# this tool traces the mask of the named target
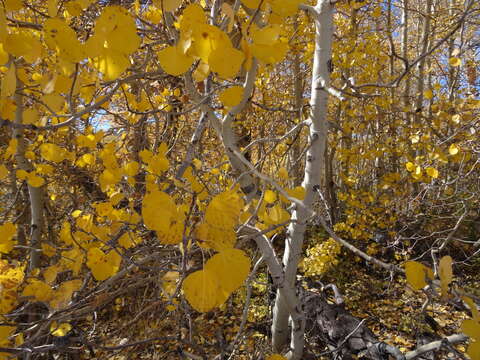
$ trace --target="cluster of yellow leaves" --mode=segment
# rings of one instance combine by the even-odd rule
[[[159,176],[168,169],[169,165],[168,159],[166,158],[167,146],[165,143],[161,143],[158,149],[156,154],[154,154],[150,151],[144,150],[140,152],[140,156],[143,162],[147,164],[147,169],[151,174]]]
[[[421,263],[414,261],[408,261],[404,264],[407,280],[409,284],[412,288],[416,290],[420,290],[424,288],[428,284],[427,281],[433,280],[434,275],[432,269],[426,266]]]
[[[16,266],[10,265],[7,261],[0,259],[0,314],[6,314],[16,307],[17,303],[17,292],[19,287],[23,281],[24,277],[24,266]]]
[[[249,40],[243,38],[241,42],[241,50],[234,47],[227,33],[215,26],[207,24],[207,18],[204,10],[199,4],[190,4],[185,8],[178,26],[180,30],[180,38],[176,45],[169,46],[158,52],[157,56],[164,71],[171,75],[177,76],[187,72],[196,59],[202,60],[194,73],[195,81],[203,81],[211,70],[223,78],[232,78],[240,71],[242,63],[247,71],[251,67],[252,56],[255,56],[264,63],[277,63],[284,58],[288,49],[288,44],[280,25],[269,25],[261,29],[253,25],[250,31],[251,36]],[[293,8],[284,7],[287,3],[271,0],[272,9],[278,9],[284,16],[286,8],[289,16],[297,11],[298,1],[289,1],[288,4],[293,3]],[[237,103],[239,89],[235,89],[232,94],[224,94],[223,97],[226,103],[221,99],[225,106],[230,107]],[[232,13],[228,7],[224,7],[224,11],[227,15]]]
[[[291,202],[288,199],[282,195],[278,196],[273,190],[266,190],[263,197],[263,201],[258,210],[258,221],[256,225],[261,231],[287,222],[290,220],[290,213],[283,208]],[[305,196],[305,188],[298,186],[292,189],[285,189],[288,195],[299,200],[303,200]],[[282,231],[286,225],[284,224],[267,233],[268,236],[271,236]],[[256,200],[254,201],[252,206],[257,206]]]
[[[71,299],[74,292],[79,290],[82,285],[82,280],[74,280],[66,281],[61,284],[55,289],[47,283],[37,279],[29,279],[27,284],[22,292],[22,296],[31,297],[36,301],[42,302],[49,305],[53,309],[57,310],[67,306]]]
[[[472,314],[472,318],[463,321],[462,326],[462,331],[474,341],[469,345],[467,353],[472,360],[480,360],[480,319],[478,310],[474,301],[469,297],[466,296],[462,298],[466,302],[470,309]],[[432,269],[416,261],[409,261],[404,264],[408,284],[416,290],[423,289],[434,277]],[[449,256],[445,256],[440,259],[438,269],[438,273],[440,280],[440,285],[443,298],[448,298],[449,286],[453,279],[452,262],[452,258]]]
[[[181,242],[184,228],[185,212],[185,208],[182,206],[177,206],[172,198],[164,192],[157,189],[153,188],[144,196],[142,206],[142,215],[144,224],[148,229],[156,231],[158,239],[164,244],[176,244]]]
[[[16,225],[10,222],[8,222],[1,225],[0,226],[0,254],[2,253],[7,254],[12,250],[15,243],[13,240],[14,236],[16,235],[17,227]]]
[[[467,353],[472,360],[480,360],[480,319],[479,312],[477,306],[473,300],[468,297],[464,297],[463,299],[467,304],[471,311],[472,315],[471,319],[464,320],[461,327],[463,332],[470,337],[473,341],[468,348]]]
[[[233,292],[241,286],[249,274],[251,263],[249,257],[241,250],[232,248],[223,250],[210,258],[206,263],[203,269],[192,273],[186,277],[182,285],[183,291],[186,298],[192,307],[196,310],[202,312],[207,312],[214,308],[223,304]]]
[[[196,227],[196,236],[200,246],[213,249],[217,251],[221,251],[225,249],[233,248],[236,241],[235,227],[238,223],[241,212],[243,208],[243,200],[237,190],[230,190],[219,194],[213,198],[206,208],[203,222]]]
[[[94,35],[88,39],[85,45],[89,57],[93,59],[93,64],[97,70],[103,73],[106,80],[112,80],[120,76],[127,68],[130,64],[129,55],[136,51],[140,44],[140,37],[137,35],[135,21],[125,8],[118,6],[108,6],[104,10],[96,22]]]
[[[339,262],[338,256],[341,251],[341,245],[337,243],[334,239],[330,238],[326,240],[322,241],[318,244],[307,249],[307,255],[302,261],[300,266],[304,272],[305,276],[316,276],[324,274],[326,271]]]
[[[94,277],[97,281],[102,281],[112,276],[117,273],[120,266],[121,260],[121,256],[116,250],[111,250],[107,253],[103,252],[99,247],[93,247],[88,250],[87,259],[87,265],[91,270]]]
[[[13,335],[16,329],[14,326],[0,325],[0,347],[4,347],[6,348],[10,347],[11,342],[9,338]],[[0,359],[3,360],[7,360],[9,359],[11,354],[10,353],[6,353],[0,352]]]
[[[82,214],[81,210],[76,210],[71,214],[75,221],[76,230],[72,231],[71,223],[65,221],[62,225],[59,235],[60,241],[70,249],[62,251],[60,261],[55,265],[50,266],[44,276],[48,284],[54,282],[57,271],[72,271],[74,276],[78,276],[85,261],[87,266],[91,270],[95,280],[102,281],[114,275],[120,268],[122,250],[138,245],[142,241],[137,235],[129,231],[119,234],[120,229],[127,223],[134,225],[140,221],[140,216],[132,210],[124,209],[117,209],[113,207],[123,199],[123,195],[119,193],[111,194],[110,201],[92,204],[97,214],[96,220],[92,214]],[[103,245],[114,237],[117,237],[119,247],[108,252],[102,250]],[[42,244],[42,250],[45,255],[51,257],[57,253],[57,249],[47,244]]]

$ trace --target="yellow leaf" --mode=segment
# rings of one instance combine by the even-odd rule
[[[43,273],[43,278],[44,278],[46,283],[49,284],[53,284],[53,283],[55,280],[59,271],[60,270],[58,266],[54,265],[53,265],[46,268]]]
[[[48,10],[48,14],[50,17],[54,17],[56,16],[58,11],[57,6],[57,0],[48,0],[47,5]]]
[[[103,74],[105,80],[109,81],[117,79],[130,65],[130,61],[127,55],[123,54],[120,52],[109,49],[103,49],[100,55],[94,58],[93,59],[93,66],[99,71]]]
[[[440,259],[439,266],[439,275],[441,283],[442,295],[442,296],[446,296],[448,292],[448,286],[452,280],[453,279],[452,264],[452,258],[449,256],[445,256]]]
[[[474,342],[469,344],[467,352],[471,360],[480,360],[480,340],[478,340]]]
[[[411,172],[415,170],[416,166],[412,162],[408,162],[405,164],[407,171]]]
[[[54,309],[58,310],[66,306],[71,299],[74,292],[79,290],[82,285],[82,280],[70,280],[72,281],[67,281],[61,284],[59,288],[55,292],[53,296],[52,300],[50,300],[50,306]]]
[[[287,180],[289,179],[289,175],[287,169],[285,167],[281,167],[278,172],[278,174],[279,178],[283,180]]]
[[[451,57],[449,60],[449,62],[450,66],[455,67],[461,66],[462,64],[462,60],[456,57]]]
[[[277,42],[272,44],[267,45],[259,44],[254,44],[251,46],[252,54],[256,57],[263,62],[267,64],[274,64],[283,60],[285,57],[288,50],[288,44],[281,42]]]
[[[6,11],[17,11],[23,8],[23,4],[22,0],[5,0],[5,7]]]
[[[69,1],[71,2],[64,3],[65,8],[71,17],[72,16],[80,16],[83,10],[80,4],[76,1]]]
[[[278,15],[281,17],[285,17],[293,15],[297,12],[298,8],[298,5],[303,1],[295,0],[270,0],[270,3],[273,13]]]
[[[451,155],[455,155],[459,153],[459,149],[455,143],[452,143],[449,148],[449,154]]]
[[[242,0],[242,3],[247,7],[251,9],[256,9],[260,6],[261,2],[261,0]]]
[[[9,339],[14,333],[16,331],[16,327],[12,326],[0,325],[0,347],[10,347],[11,342]],[[0,352],[0,359],[4,359],[6,360],[10,357],[9,354]]]
[[[10,222],[7,222],[2,225],[0,225],[0,253],[9,254],[7,253],[11,252],[15,243],[12,238],[16,235],[17,227],[16,225]]]
[[[162,3],[163,5],[163,10],[166,12],[173,12],[182,4],[182,0],[154,0],[154,4],[159,8],[162,8]]]
[[[438,178],[439,173],[438,170],[432,167],[427,167],[426,170],[427,175],[433,178]]]
[[[219,286],[224,292],[226,296],[225,301],[231,293],[235,291],[241,286],[242,286],[250,271],[251,262],[249,258],[245,253],[245,252],[239,249],[232,248],[224,250],[210,258],[205,264],[204,269],[209,270],[213,273],[215,273],[219,282]]]
[[[42,49],[42,45],[40,41],[30,33],[24,32],[20,32],[6,35],[6,39],[4,45],[5,51],[17,57],[23,57],[27,62],[32,63],[41,57]]]
[[[61,259],[58,265],[64,270],[71,270],[76,277],[78,275],[82,267],[85,258],[84,253],[78,246],[74,246],[72,250],[62,251],[61,255]],[[77,244],[79,240],[77,236],[75,238]],[[73,242],[73,237],[72,240]]]
[[[49,302],[52,298],[54,294],[54,292],[51,287],[51,286],[39,280],[35,279],[30,279],[28,285],[24,289],[21,296],[29,296],[33,297],[35,301],[45,302]]]
[[[51,93],[52,94],[47,94],[42,96],[41,99],[48,107],[48,111],[52,111],[55,113],[59,113],[62,109],[65,103],[65,102],[64,98],[60,95],[59,94]]]
[[[233,86],[231,87],[226,89],[222,91],[219,95],[219,99],[225,107],[230,108],[235,106],[239,104],[242,99],[244,90],[242,86]]]
[[[194,61],[193,57],[183,54],[183,52],[175,46],[169,46],[159,51],[157,55],[161,66],[165,72],[171,75],[176,76],[180,75],[184,73],[190,68]]]
[[[16,75],[15,66],[13,61],[2,79],[0,96],[3,97],[7,97],[11,96],[15,93],[16,87]]]
[[[219,304],[218,297],[221,291],[216,274],[209,270],[204,269],[192,273],[187,276],[182,284],[182,288],[186,299],[194,309],[200,312],[206,312],[211,310]]]
[[[51,18],[46,20],[43,28],[45,37],[45,42],[51,49],[56,51],[61,58],[70,62],[75,63],[80,61],[85,58],[84,47],[82,43],[80,43],[74,30],[67,25],[64,21],[58,18]]]
[[[200,63],[197,67],[193,73],[193,77],[196,82],[201,82],[206,79],[206,78],[210,72],[210,69],[208,64],[203,62],[200,62]]]
[[[264,196],[264,201],[269,204],[271,204],[275,202],[277,198],[277,197],[276,193],[271,190],[266,190]]]
[[[51,143],[45,143],[40,146],[40,153],[43,159],[57,163],[63,161],[65,158],[65,149],[61,148],[55,144]]]
[[[463,332],[464,333],[468,336],[478,341],[480,340],[480,324],[478,321],[471,319],[467,319],[465,320],[464,320],[461,327]]]
[[[1,164],[0,165],[0,180],[4,180],[7,176],[9,172],[8,171],[8,170],[5,165]]]
[[[414,290],[419,290],[423,288],[427,285],[426,279],[433,279],[433,272],[431,269],[420,263],[415,261],[407,261],[404,265],[405,267],[405,271],[407,279],[407,282],[411,285]]]
[[[138,172],[140,167],[139,163],[135,161],[131,161],[133,162],[126,163],[123,167],[125,174],[129,176],[133,176],[137,175]]]
[[[433,93],[431,89],[429,89],[425,91],[424,92],[423,94],[426,99],[431,100],[433,97]]]
[[[5,48],[4,44],[0,43],[0,65],[6,64],[8,62],[9,56],[5,49]]]
[[[63,323],[59,324],[55,321],[51,324],[50,328],[50,332],[53,336],[58,337],[63,337],[67,335],[71,330],[73,326],[69,323]]]
[[[143,199],[142,208],[142,214],[144,223],[146,227],[152,230],[168,233],[172,222],[177,214],[177,210],[176,205],[169,195],[161,191],[154,189],[154,190],[146,194]]]
[[[182,33],[197,27],[200,24],[206,24],[207,18],[203,9],[198,3],[193,3],[188,5],[183,12],[182,18],[180,22],[180,29]]]
[[[238,72],[244,60],[244,56],[243,52],[232,47],[228,48],[219,48],[212,51],[208,59],[208,62],[210,66],[210,70],[218,73],[221,77],[226,78],[233,78]]]
[[[109,49],[110,51],[118,53],[122,55],[127,55],[132,53],[138,49],[141,40],[136,31],[136,26],[134,18],[129,13],[126,9],[120,6],[106,6],[97,20],[95,24],[95,35],[100,43],[101,46]]]
[[[134,234],[129,232],[124,234],[120,237],[118,241],[119,245],[125,248],[126,249],[128,249],[135,246],[141,242],[141,239]]]
[[[87,259],[87,265],[90,269],[94,277],[97,281],[102,281],[116,274],[120,266],[121,261],[121,257],[115,250],[111,250],[108,254],[104,253],[101,249],[97,247],[93,247],[88,250]]]
[[[454,114],[456,115],[453,115],[451,119],[453,123],[458,124],[460,123],[461,117],[459,114]]]
[[[36,175],[35,172],[31,172],[33,173],[29,174],[27,181],[29,185],[36,188],[36,187],[40,187],[44,185],[45,181],[42,177]]]
[[[41,247],[43,254],[47,256],[47,257],[51,257],[55,255],[56,255],[56,248],[46,243],[42,243],[41,246]]]
[[[173,296],[177,286],[177,284],[179,277],[179,273],[174,271],[169,271],[165,273],[165,274],[162,278],[162,287],[165,292],[170,296]]]
[[[33,108],[28,108],[23,112],[23,116],[22,120],[23,124],[36,124],[39,120],[39,114],[37,110]]]

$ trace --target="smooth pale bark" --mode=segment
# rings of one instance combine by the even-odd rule
[[[292,217],[293,221],[287,230],[283,263],[285,271],[285,278],[282,285],[277,291],[273,312],[272,335],[272,344],[274,351],[280,352],[289,339],[289,319],[291,315],[287,301],[283,294],[286,291],[294,290],[298,266],[301,256],[306,226],[305,220],[309,217],[308,210],[312,206],[315,196],[315,188],[321,185],[324,174],[324,155],[326,147],[327,131],[327,112],[328,90],[330,79],[331,48],[333,33],[333,6],[329,0],[319,0],[315,7],[302,6],[302,8],[308,10],[314,19],[316,29],[314,58],[312,72],[311,97],[310,101],[311,109],[309,134],[310,146],[306,154],[306,160],[304,178],[302,185],[306,191],[302,207],[296,205]],[[291,339],[292,359],[301,359],[301,353],[295,347],[299,330],[293,325]]]
[[[409,32],[408,34],[409,19],[408,8],[409,4],[408,0],[402,0],[402,35],[401,39],[402,53],[403,60],[407,60],[408,58]],[[408,76],[405,80],[405,86],[403,96],[403,105],[406,107],[410,103],[409,99],[410,93],[410,79]],[[408,120],[408,114],[409,113],[405,112],[406,116],[407,120]]]
[[[422,108],[424,99],[425,74],[425,70],[426,58],[423,58],[418,64],[418,76],[417,87],[416,110],[416,123],[418,124],[421,119],[421,111],[417,110]],[[432,0],[427,0],[423,28],[421,54],[424,54],[428,52],[430,41],[430,21],[432,10]]]
[[[29,244],[30,250],[30,255],[28,271],[30,272],[39,266],[40,254],[39,250],[42,234],[43,222],[43,192],[41,187],[34,187],[28,184],[27,183],[30,203],[30,240]],[[15,157],[18,169],[19,169],[29,172],[33,170],[31,166],[25,157],[25,148],[26,146],[22,128],[18,127],[13,129],[13,138],[17,140],[17,147]],[[19,89],[22,85],[19,79],[17,81],[17,91],[15,94],[16,109],[15,118],[15,124],[22,124],[23,120],[23,99],[21,94],[19,93]]]
[[[294,101],[293,106],[296,111],[295,115],[298,120],[302,119],[303,115],[303,93],[304,89],[303,82],[303,76],[300,69],[301,59],[300,52],[297,48],[295,52],[293,62],[293,81]],[[289,160],[290,166],[289,172],[290,176],[294,178],[294,186],[299,186],[302,179],[301,168],[299,159],[301,152],[301,141],[295,141],[292,145],[292,153]],[[294,22],[294,31],[298,32],[298,18],[296,18]],[[297,138],[301,136],[301,133],[298,133]]]

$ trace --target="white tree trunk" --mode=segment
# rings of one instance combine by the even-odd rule
[[[316,7],[302,6],[302,8],[308,10],[314,19],[316,28],[314,57],[313,62],[311,92],[311,98],[310,102],[311,108],[309,136],[310,146],[307,152],[303,184],[306,192],[303,202],[304,207],[296,206],[292,216],[293,221],[288,229],[283,260],[285,272],[285,280],[277,292],[273,312],[272,335],[272,343],[274,351],[280,352],[288,340],[289,332],[289,307],[283,295],[286,287],[290,291],[295,289],[295,283],[298,265],[301,258],[302,249],[306,227],[306,219],[315,197],[316,187],[321,186],[325,170],[324,158],[327,136],[327,106],[331,64],[331,47],[333,35],[333,6],[330,0],[318,0]],[[291,348],[293,352],[291,358],[300,360],[302,352],[295,348],[299,343],[298,336],[303,337],[303,329],[299,329],[292,326]]]
[[[28,188],[30,203],[30,212],[31,216],[30,227],[30,240],[29,244],[30,248],[30,255],[28,271],[30,272],[39,266],[40,256],[40,246],[43,224],[43,192],[41,187],[34,187],[28,184]],[[15,158],[18,168],[29,172],[33,170],[32,167],[25,157],[25,141],[22,128],[18,127],[14,127],[12,137],[17,140],[17,147],[15,155]],[[15,100],[17,107],[15,117],[15,124],[22,124],[23,120],[23,100],[22,96],[19,92],[22,85],[19,79],[17,81],[17,89],[15,95]]]

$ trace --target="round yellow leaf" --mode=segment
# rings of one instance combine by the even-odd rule
[[[238,72],[244,60],[244,56],[243,52],[232,47],[228,48],[218,48],[212,51],[208,59],[208,62],[210,66],[210,70],[218,73],[221,77],[226,78],[231,78],[235,76]]]
[[[438,170],[432,167],[428,167],[426,170],[427,175],[433,178],[438,178],[439,173]]]
[[[405,271],[408,283],[416,290],[420,290],[427,285],[426,278],[433,279],[433,272],[431,269],[420,263],[415,261],[408,261],[404,264],[405,268]]]
[[[217,297],[221,290],[219,284],[216,274],[209,270],[204,269],[192,273],[186,277],[182,285],[184,294],[187,300],[194,309],[200,312],[206,312],[211,310],[218,305]]]
[[[142,210],[142,214],[144,223],[147,228],[164,233],[169,233],[172,221],[177,214],[177,211],[175,203],[169,195],[156,189],[146,194],[143,199]]]
[[[66,336],[68,332],[72,329],[72,325],[68,323],[62,323],[58,325],[57,324],[56,322],[53,322],[50,328],[50,331],[53,336],[58,337],[62,337]]]
[[[233,86],[229,88],[222,91],[219,95],[219,99],[225,107],[230,108],[235,106],[239,104],[242,99],[243,95],[243,87],[241,86]]]
[[[12,240],[16,233],[17,229],[16,225],[12,223],[8,222],[0,226],[0,253],[4,253],[6,254],[12,251],[14,245],[14,241]]]
[[[461,326],[462,331],[468,336],[472,338],[478,340],[476,341],[480,340],[480,324],[479,322],[472,319],[468,319],[464,320]]]
[[[264,195],[264,199],[266,203],[270,204],[276,201],[277,197],[276,193],[271,190],[266,190]]]
[[[90,269],[94,277],[97,281],[102,281],[114,275],[118,270],[120,266],[121,261],[121,257],[116,251],[112,250],[107,254],[97,247],[93,247],[88,250],[87,259],[87,265]]]
[[[449,153],[450,155],[454,155],[458,154],[459,150],[459,149],[455,143],[454,143],[450,145],[449,149]]]
[[[175,46],[170,46],[165,48],[158,52],[157,56],[161,66],[165,72],[171,75],[176,76],[180,75],[184,73],[190,68],[194,61],[193,57],[183,54],[182,51]]]
[[[449,60],[449,62],[450,66],[455,67],[457,67],[461,65],[462,63],[461,59],[460,59],[456,57],[451,57]]]
[[[249,257],[245,253],[245,252],[239,249],[231,248],[222,251],[211,257],[205,264],[204,269],[209,270],[216,274],[219,281],[220,288],[229,294],[238,289],[243,284],[249,273],[251,264]]]

